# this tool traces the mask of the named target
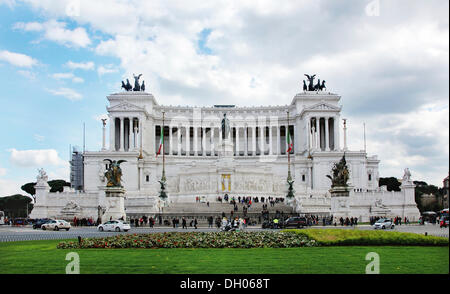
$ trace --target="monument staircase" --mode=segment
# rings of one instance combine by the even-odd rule
[[[235,205],[239,208],[235,212],[233,204],[226,202],[210,202],[208,207],[207,202],[196,202],[194,203],[170,203],[169,206],[162,208],[161,215],[163,220],[171,220],[176,217],[177,218],[185,217],[189,220],[197,217],[199,224],[206,224],[208,216],[213,216],[214,218],[221,217],[224,212],[227,218],[234,217],[238,217],[243,218],[244,216],[243,208],[248,205],[239,203]],[[277,211],[284,216],[296,215],[294,209],[289,205],[282,203],[275,203],[273,207],[268,203],[256,202],[258,203],[252,203],[251,207],[247,209],[246,216],[250,218],[254,222],[260,223],[261,217],[261,213],[263,210],[263,204],[267,204],[267,209],[269,212],[269,217],[271,218],[275,217]],[[233,215],[231,215],[231,211],[233,211]]]

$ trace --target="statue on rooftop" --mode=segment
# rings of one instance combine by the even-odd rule
[[[304,74],[307,78],[309,82],[308,91],[314,91],[314,84],[313,84],[315,76],[317,75],[315,74],[311,76],[307,74]]]
[[[134,85],[133,91],[140,91],[141,89],[141,88],[139,84],[139,80],[142,75],[143,74],[140,74],[137,76],[133,74],[133,76],[135,80],[135,87]]]

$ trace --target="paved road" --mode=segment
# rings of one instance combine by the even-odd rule
[[[113,236],[119,234],[150,233],[159,232],[167,232],[198,231],[202,232],[215,231],[219,231],[215,228],[200,227],[196,230],[190,228],[185,230],[179,228],[175,229],[170,227],[142,228],[133,228],[127,232],[98,232],[95,227],[82,227],[72,228],[68,231],[43,231],[39,229],[34,230],[30,227],[20,227],[0,226],[0,242],[36,240],[65,239],[76,239],[79,235],[83,238],[92,237],[98,237]],[[441,228],[437,225],[428,224],[423,226],[415,225],[408,225],[396,226],[395,231],[423,234],[426,232],[430,235],[449,237],[449,228]],[[354,229],[353,227],[327,226],[328,227],[319,226],[315,226],[312,228],[327,228],[350,229]],[[357,228],[361,230],[374,230],[370,225],[359,225]],[[252,231],[259,231],[263,230],[258,226],[253,227],[249,227],[245,230]]]

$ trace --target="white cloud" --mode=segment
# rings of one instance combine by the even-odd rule
[[[7,150],[11,153],[10,156],[10,160],[13,165],[23,167],[31,167],[54,166],[68,166],[68,162],[63,160],[59,157],[58,152],[54,149],[49,149],[27,150],[17,150],[14,148]]]
[[[102,119],[106,119],[108,120],[109,118],[107,114],[99,114],[101,115],[97,115],[93,117],[95,120],[101,122]]]
[[[4,179],[0,178],[0,197],[9,196],[16,194],[20,194],[24,195],[27,193],[22,190],[21,191],[20,187],[27,182],[18,180]]]
[[[34,134],[33,136],[36,141],[40,142],[44,141],[45,137],[41,135],[37,134]]]
[[[97,70],[98,74],[101,76],[105,74],[115,73],[118,72],[118,69],[113,66],[115,65],[109,64],[105,65],[100,65]]]
[[[25,67],[29,68],[37,64],[37,60],[36,60],[29,56],[24,54],[12,52],[4,50],[0,51],[0,61],[4,61],[9,63],[12,65],[20,67]]]
[[[22,30],[28,32],[43,32],[43,38],[47,40],[53,41],[68,47],[86,47],[90,45],[91,41],[86,31],[83,27],[78,27],[72,30],[66,28],[66,23],[54,20],[50,20],[44,23],[32,22],[26,23],[20,22],[16,23],[13,27],[15,29]]]
[[[18,73],[23,76],[31,80],[35,80],[36,78],[36,73],[28,70],[18,70]]]
[[[82,95],[75,91],[75,90],[68,88],[61,87],[63,88],[53,89],[46,89],[46,90],[54,95],[58,96],[62,96],[68,99],[73,101],[82,99]]]
[[[366,121],[368,127],[368,147],[370,152],[381,155],[380,169],[388,176],[410,164],[416,174],[438,184],[448,172],[448,139],[448,121],[441,117],[448,114],[449,48],[448,1],[383,1],[379,17],[368,17],[365,12],[366,1],[277,1],[190,1],[189,7],[182,1],[96,1],[80,0],[80,15],[71,20],[102,34],[99,44],[95,46],[95,53],[120,59],[120,72],[129,78],[134,73],[142,73],[149,91],[163,104],[210,105],[224,101],[241,106],[289,104],[296,93],[300,92],[303,73],[317,73],[319,78],[327,80],[327,89],[342,95],[343,117],[347,117],[352,127],[359,125],[359,132],[349,130],[349,145],[355,150],[362,149],[362,121]],[[51,19],[66,17],[67,1],[44,1],[24,0]],[[207,54],[199,48],[199,34],[206,28],[212,31],[203,43],[212,53]],[[27,23],[22,29],[31,31],[45,31],[44,23]],[[97,68],[99,75],[119,71],[119,68],[103,66]],[[435,102],[439,107],[423,108]]]
[[[84,81],[84,79],[80,77],[75,76],[73,73],[55,73],[51,75],[53,78],[59,80],[70,79],[75,83],[83,83]]]
[[[70,61],[69,61],[64,65],[72,69],[92,70],[95,68],[94,62],[88,61],[90,62],[82,62],[78,63]]]

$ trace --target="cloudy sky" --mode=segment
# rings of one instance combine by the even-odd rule
[[[99,150],[101,146],[101,118],[106,112],[106,95],[120,91],[120,80],[142,72],[149,92],[153,93],[160,104],[202,106],[227,103],[242,106],[289,104],[296,93],[300,92],[304,73],[315,73],[327,82],[328,90],[342,95],[343,117],[348,119],[348,144],[351,150],[363,150],[363,122],[366,126],[368,154],[380,157],[380,176],[402,177],[404,167],[409,167],[414,178],[440,186],[449,169],[449,2],[445,0],[427,1],[418,0],[274,1],[218,1],[26,0],[0,0],[0,85],[1,89],[0,196],[20,192],[21,184],[35,180],[37,168],[44,167],[51,178],[69,178],[69,144],[82,146],[83,121],[86,125],[86,144],[88,150]]]

